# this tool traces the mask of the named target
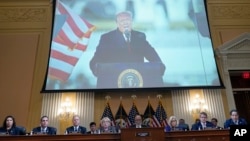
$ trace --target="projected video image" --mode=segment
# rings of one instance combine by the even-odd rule
[[[43,91],[58,90],[66,91],[89,90],[106,90],[129,89],[158,88],[178,88],[201,87],[216,87],[221,85],[217,69],[212,46],[205,7],[205,2],[201,0],[73,0],[59,0],[54,3],[55,7],[50,56],[48,63],[48,68],[45,83],[43,87]]]

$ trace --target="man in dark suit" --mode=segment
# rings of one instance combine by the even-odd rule
[[[89,126],[90,126],[90,131],[87,132],[87,134],[98,134],[98,130],[96,128],[96,123],[95,122],[91,122]]]
[[[185,123],[185,120],[183,119],[179,119],[179,128],[183,129],[185,131],[189,131],[189,125]]]
[[[129,127],[136,128],[144,128],[149,126],[142,124],[142,119],[141,115],[136,115],[135,118],[135,124]]]
[[[244,118],[240,118],[237,110],[235,109],[234,109],[230,111],[230,119],[227,119],[224,124],[224,128],[227,129],[231,128],[230,127],[230,125],[247,125],[247,123],[245,119]]]
[[[32,132],[34,133],[32,134],[43,134],[52,135],[56,135],[57,129],[53,127],[48,126],[49,124],[49,120],[48,116],[42,116],[40,120],[40,126],[33,128]]]
[[[213,123],[213,128],[217,129],[221,129],[219,130],[224,129],[222,127],[218,126],[218,122],[217,118],[212,118],[211,121],[212,125]]]
[[[132,30],[132,14],[127,11],[118,13],[116,17],[117,29],[111,31],[102,35],[99,43],[97,47],[94,55],[90,62],[90,68],[93,74],[98,78],[97,83],[97,87],[104,87],[108,85],[113,83],[111,81],[107,85],[107,80],[101,81],[100,79],[100,75],[104,75],[102,71],[101,73],[99,67],[105,65],[108,66],[112,66],[112,64],[117,64],[144,63],[145,58],[149,62],[158,63],[160,67],[160,76],[164,75],[165,70],[165,66],[162,62],[160,58],[154,48],[150,45],[146,39],[146,35],[143,33],[138,31]],[[117,82],[114,82],[113,85],[117,85]],[[123,65],[119,67],[124,67]],[[114,87],[116,86],[111,86]]]
[[[65,133],[70,134],[86,134],[87,130],[85,127],[81,126],[80,125],[80,116],[78,115],[74,115],[72,119],[73,126],[71,126],[66,129]]]
[[[191,130],[205,130],[207,128],[213,128],[213,124],[211,122],[207,121],[207,113],[205,112],[201,112],[199,118],[200,116],[200,121],[193,125]]]

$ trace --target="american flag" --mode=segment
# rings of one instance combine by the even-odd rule
[[[161,126],[165,127],[167,124],[167,115],[165,110],[163,106],[162,107],[162,103],[160,100],[159,103],[156,109],[155,116],[158,121],[159,122]]]
[[[73,10],[66,6],[66,5],[59,1],[57,1],[57,3],[55,19],[61,19],[61,17],[65,17],[65,19],[59,22],[54,24],[54,33],[56,33],[53,38],[52,41],[51,45],[51,49],[48,73],[50,77],[55,78],[62,81],[67,81],[75,66],[79,59],[82,55],[85,50],[86,50],[90,36],[95,27],[77,14],[73,12]],[[62,22],[64,23],[60,26],[62,27],[57,27]],[[58,31],[57,33],[55,32]]]
[[[116,121],[118,121],[115,123],[119,125],[116,125],[121,127],[119,128],[125,128],[129,126],[128,121],[128,116],[125,110],[124,109],[123,104],[122,106],[122,102],[121,102],[119,107],[115,116]],[[124,123],[121,123],[121,121],[124,121]]]
[[[135,116],[138,115],[139,115],[138,109],[137,108],[134,102],[133,103],[133,104],[129,112],[128,118],[129,120],[128,125],[129,123],[129,127],[130,126],[135,124]]]
[[[144,113],[144,120],[149,119],[150,121],[149,122],[150,126],[155,127],[161,127],[161,126],[155,115],[155,112],[152,107],[149,101],[148,104],[148,105]]]
[[[106,105],[103,113],[101,119],[105,117],[108,117],[111,121],[111,125],[114,126],[115,124],[114,116],[113,116],[110,106],[108,101]]]

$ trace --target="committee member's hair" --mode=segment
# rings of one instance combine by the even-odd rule
[[[230,112],[230,114],[231,116],[233,112],[236,112],[238,116],[238,111],[236,109],[232,109]]]
[[[15,118],[13,116],[9,115],[7,116],[6,116],[3,122],[2,126],[5,130],[7,127],[7,126],[6,122],[8,118],[11,118],[13,120],[13,124],[12,127],[16,127],[16,125]]]
[[[40,120],[41,122],[43,119],[44,118],[48,118],[49,120],[49,117],[45,115],[41,117]]]
[[[90,122],[89,126],[96,125],[96,123],[94,122]]]

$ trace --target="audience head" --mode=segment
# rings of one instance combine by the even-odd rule
[[[49,122],[49,120],[48,116],[42,116],[40,119],[40,126],[44,128],[48,126]]]
[[[15,118],[14,117],[9,115],[10,116],[6,116],[3,122],[3,126],[2,124],[3,128],[7,129],[8,128],[9,129],[13,127],[17,127],[16,126]]]
[[[80,116],[78,115],[74,115],[72,119],[73,126],[79,126],[80,122]]]
[[[90,126],[90,129],[93,133],[96,129],[96,123],[95,122],[91,122],[89,126]]]
[[[118,29],[123,33],[125,32],[123,31],[129,30],[127,31],[131,31],[132,27],[132,13],[128,11],[123,11],[125,12],[121,12],[116,15],[116,20]]]
[[[183,119],[179,119],[179,124],[185,124],[185,120]]]
[[[212,118],[211,121],[211,122],[214,126],[215,128],[217,126],[218,120],[216,118]]]
[[[195,124],[200,122],[200,119],[198,118],[196,119],[195,120]]]
[[[200,115],[200,122],[204,123],[205,122],[207,121],[207,113],[205,112],[201,112]]]
[[[141,115],[136,115],[135,118],[135,124],[137,125],[141,125],[142,123],[142,119]]]
[[[170,127],[174,127],[178,126],[178,121],[176,117],[175,116],[171,116],[169,119],[168,123]]]
[[[237,121],[239,118],[238,111],[235,109],[234,109],[230,111],[230,116],[233,121]]]
[[[103,117],[101,121],[101,126],[104,128],[109,128],[107,127],[111,126],[111,120],[107,117]]]

